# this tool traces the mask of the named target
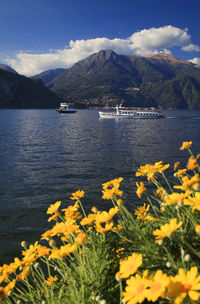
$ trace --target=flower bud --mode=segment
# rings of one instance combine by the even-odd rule
[[[190,258],[190,255],[188,254],[186,254],[184,258],[185,261],[188,262],[189,262]]]
[[[52,240],[49,240],[49,246],[53,248],[54,247],[56,247],[56,243],[54,239],[50,239]]]
[[[26,243],[27,242],[23,241],[21,242],[21,246],[25,248],[26,247]]]
[[[119,272],[117,272],[115,276],[116,281],[119,282],[121,281],[121,279],[119,275]]]

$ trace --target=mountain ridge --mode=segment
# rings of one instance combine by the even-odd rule
[[[30,79],[24,76],[8,71],[0,69],[0,108],[54,108],[58,107],[60,99],[57,95],[46,87],[41,80],[37,79]]]
[[[200,82],[200,72],[199,67],[189,62],[175,58],[174,56],[165,54],[155,54],[145,57],[141,57],[134,55],[119,55],[110,50],[102,50],[97,53],[91,55],[85,59],[78,62],[48,83],[46,85],[62,98],[80,104],[84,107],[93,106],[113,106],[124,100],[124,105],[133,106],[159,106],[165,108],[176,108],[178,106],[190,109],[195,108],[200,108],[200,103],[198,95]],[[170,86],[171,96],[165,96],[165,86]],[[193,87],[192,93],[185,93],[183,98],[182,90],[189,90],[189,87]],[[175,101],[175,96],[181,100],[185,100],[184,104]],[[188,76],[187,81],[183,81],[182,76]],[[174,105],[169,101],[174,99]],[[163,99],[158,98],[160,93]],[[193,99],[191,103],[189,99]],[[156,94],[156,89],[159,94]],[[180,81],[179,85],[176,84]]]
[[[173,108],[200,109],[200,66],[194,64],[190,62],[179,59],[171,55],[159,53],[150,55],[146,57],[141,57],[134,55],[120,55],[111,50],[101,50],[74,64],[71,68],[65,69],[59,68],[45,71],[30,78],[0,68],[0,107],[50,107],[54,108],[58,106],[58,102],[62,100],[75,103],[77,107],[87,108],[94,107],[115,106],[123,101],[124,106],[158,106],[162,108]],[[27,89],[29,86],[29,93]]]

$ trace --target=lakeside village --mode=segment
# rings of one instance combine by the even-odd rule
[[[86,195],[82,189],[74,192],[69,199],[69,204],[58,201],[50,205],[47,211],[49,217],[48,222],[53,225],[41,235],[41,239],[33,244],[27,244],[25,240],[21,244],[23,248],[21,256],[17,257],[9,264],[5,264],[0,267],[0,302],[8,304],[14,303],[57,304],[106,304],[162,303],[199,303],[200,299],[200,169],[199,161],[200,154],[196,155],[192,153],[192,142],[183,142],[180,151],[187,150],[189,158],[182,164],[176,161],[172,164],[164,164],[160,161],[142,166],[135,172],[138,178],[137,187],[137,195],[142,201],[132,214],[126,207],[126,203],[123,199],[123,178],[119,177],[102,185],[102,199],[113,205],[108,211],[100,211],[94,206],[89,214],[85,214],[84,203]],[[173,176],[168,176],[169,165],[173,166]]]

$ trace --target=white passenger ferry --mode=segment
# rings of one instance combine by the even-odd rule
[[[60,108],[55,111],[58,111],[60,113],[65,113],[69,114],[72,113],[76,113],[77,111],[77,110],[74,106],[73,104],[64,103],[60,103]]]
[[[165,116],[159,110],[152,107],[150,108],[140,108],[126,107],[122,107],[121,105],[115,107],[115,111],[109,111],[111,112],[105,111],[99,111],[99,117],[102,118],[132,118],[145,119],[145,118],[149,119],[156,118],[161,118]]]

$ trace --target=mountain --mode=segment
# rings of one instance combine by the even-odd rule
[[[46,87],[41,80],[33,79],[33,80],[15,73],[7,71],[0,69],[0,108],[54,108],[58,107],[59,103],[59,97],[53,92]]]
[[[9,66],[4,64],[0,64],[0,69],[11,72],[18,74],[14,69]]]
[[[73,102],[82,107],[95,106],[103,106],[108,105],[112,106],[118,104],[123,100],[123,104],[129,106],[159,106],[165,108],[179,108],[200,109],[199,91],[200,81],[200,66],[195,65],[188,61],[180,60],[170,55],[164,54],[156,54],[146,57],[140,57],[133,55],[126,56],[117,54],[110,50],[102,50],[78,62],[53,79],[48,83],[48,87],[61,97]]]
[[[118,103],[121,99],[121,89],[125,88],[128,86],[137,86],[138,82],[136,72],[130,61],[127,57],[118,55],[111,51],[101,51],[96,54],[94,54],[83,60],[73,65],[73,67],[67,70],[49,83],[48,87],[50,88],[59,95],[69,100],[86,106],[89,105],[97,105],[103,99],[112,101],[114,98]]]
[[[154,85],[150,91],[146,90],[145,94],[146,98],[150,98],[154,100],[158,106],[165,108],[190,109],[200,109],[200,82],[194,78],[186,75],[179,75],[174,78],[166,81],[162,83]]]
[[[200,66],[187,61],[178,59],[171,55],[159,53],[144,57],[139,57],[135,55],[119,55],[110,50],[102,50],[97,53],[93,54],[85,59],[78,62],[68,69],[59,69],[49,70],[34,76],[30,79],[15,73],[6,71],[0,68],[0,107],[25,107],[54,108],[58,106],[60,99],[75,103],[77,107],[115,106],[123,101],[123,106],[138,106],[145,107],[152,106],[164,108],[200,109]]]
[[[48,87],[48,83],[50,82],[56,77],[65,71],[66,69],[61,68],[57,68],[57,69],[48,70],[36,75],[35,75],[30,78],[35,79],[41,79],[46,86]]]

